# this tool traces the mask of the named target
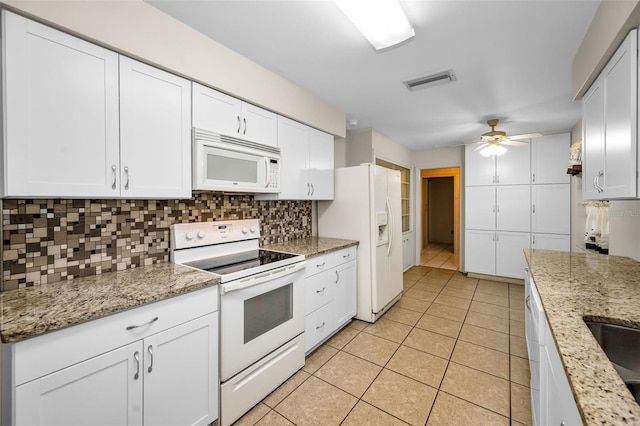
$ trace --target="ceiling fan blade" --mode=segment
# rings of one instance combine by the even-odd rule
[[[523,139],[534,138],[543,136],[543,134],[538,132],[534,132],[534,133],[521,134],[517,135],[509,136],[509,139],[513,140],[516,139]]]
[[[486,143],[485,141],[481,140],[469,140],[471,141],[466,141],[462,144],[467,145],[471,145],[479,143]]]
[[[511,140],[508,139],[503,141],[500,144],[518,147],[522,146],[526,146],[528,143],[523,141],[519,141]]]
[[[475,152],[489,145],[490,144],[484,143],[480,144],[479,146],[472,150],[472,152]]]

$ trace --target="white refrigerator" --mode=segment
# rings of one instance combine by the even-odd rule
[[[400,172],[371,164],[364,164],[359,166],[335,169],[335,182],[334,201],[318,201],[318,236],[336,238],[358,240],[357,259],[357,319],[373,323],[400,298],[403,287],[402,262],[401,201]]]

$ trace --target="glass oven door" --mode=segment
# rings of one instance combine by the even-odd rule
[[[221,380],[225,381],[304,331],[304,262],[299,262],[293,268],[289,266],[266,274],[260,274],[253,279],[232,281],[221,285]]]

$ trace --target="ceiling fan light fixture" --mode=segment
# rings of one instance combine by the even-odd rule
[[[347,17],[372,45],[377,50],[388,48],[409,39],[416,34],[404,11],[398,0],[334,0],[337,5]]]
[[[496,144],[490,144],[480,150],[480,154],[484,156],[491,156],[495,155],[498,156],[504,154],[507,150],[504,146]]]

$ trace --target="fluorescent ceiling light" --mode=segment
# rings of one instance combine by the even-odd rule
[[[398,0],[334,0],[336,4],[373,46],[377,50],[383,49],[400,43],[414,36],[415,32]]]
[[[496,155],[498,156],[504,154],[507,150],[504,146],[493,144],[489,144],[491,145],[488,145],[484,148],[480,150],[480,154],[484,156],[489,156]]]

